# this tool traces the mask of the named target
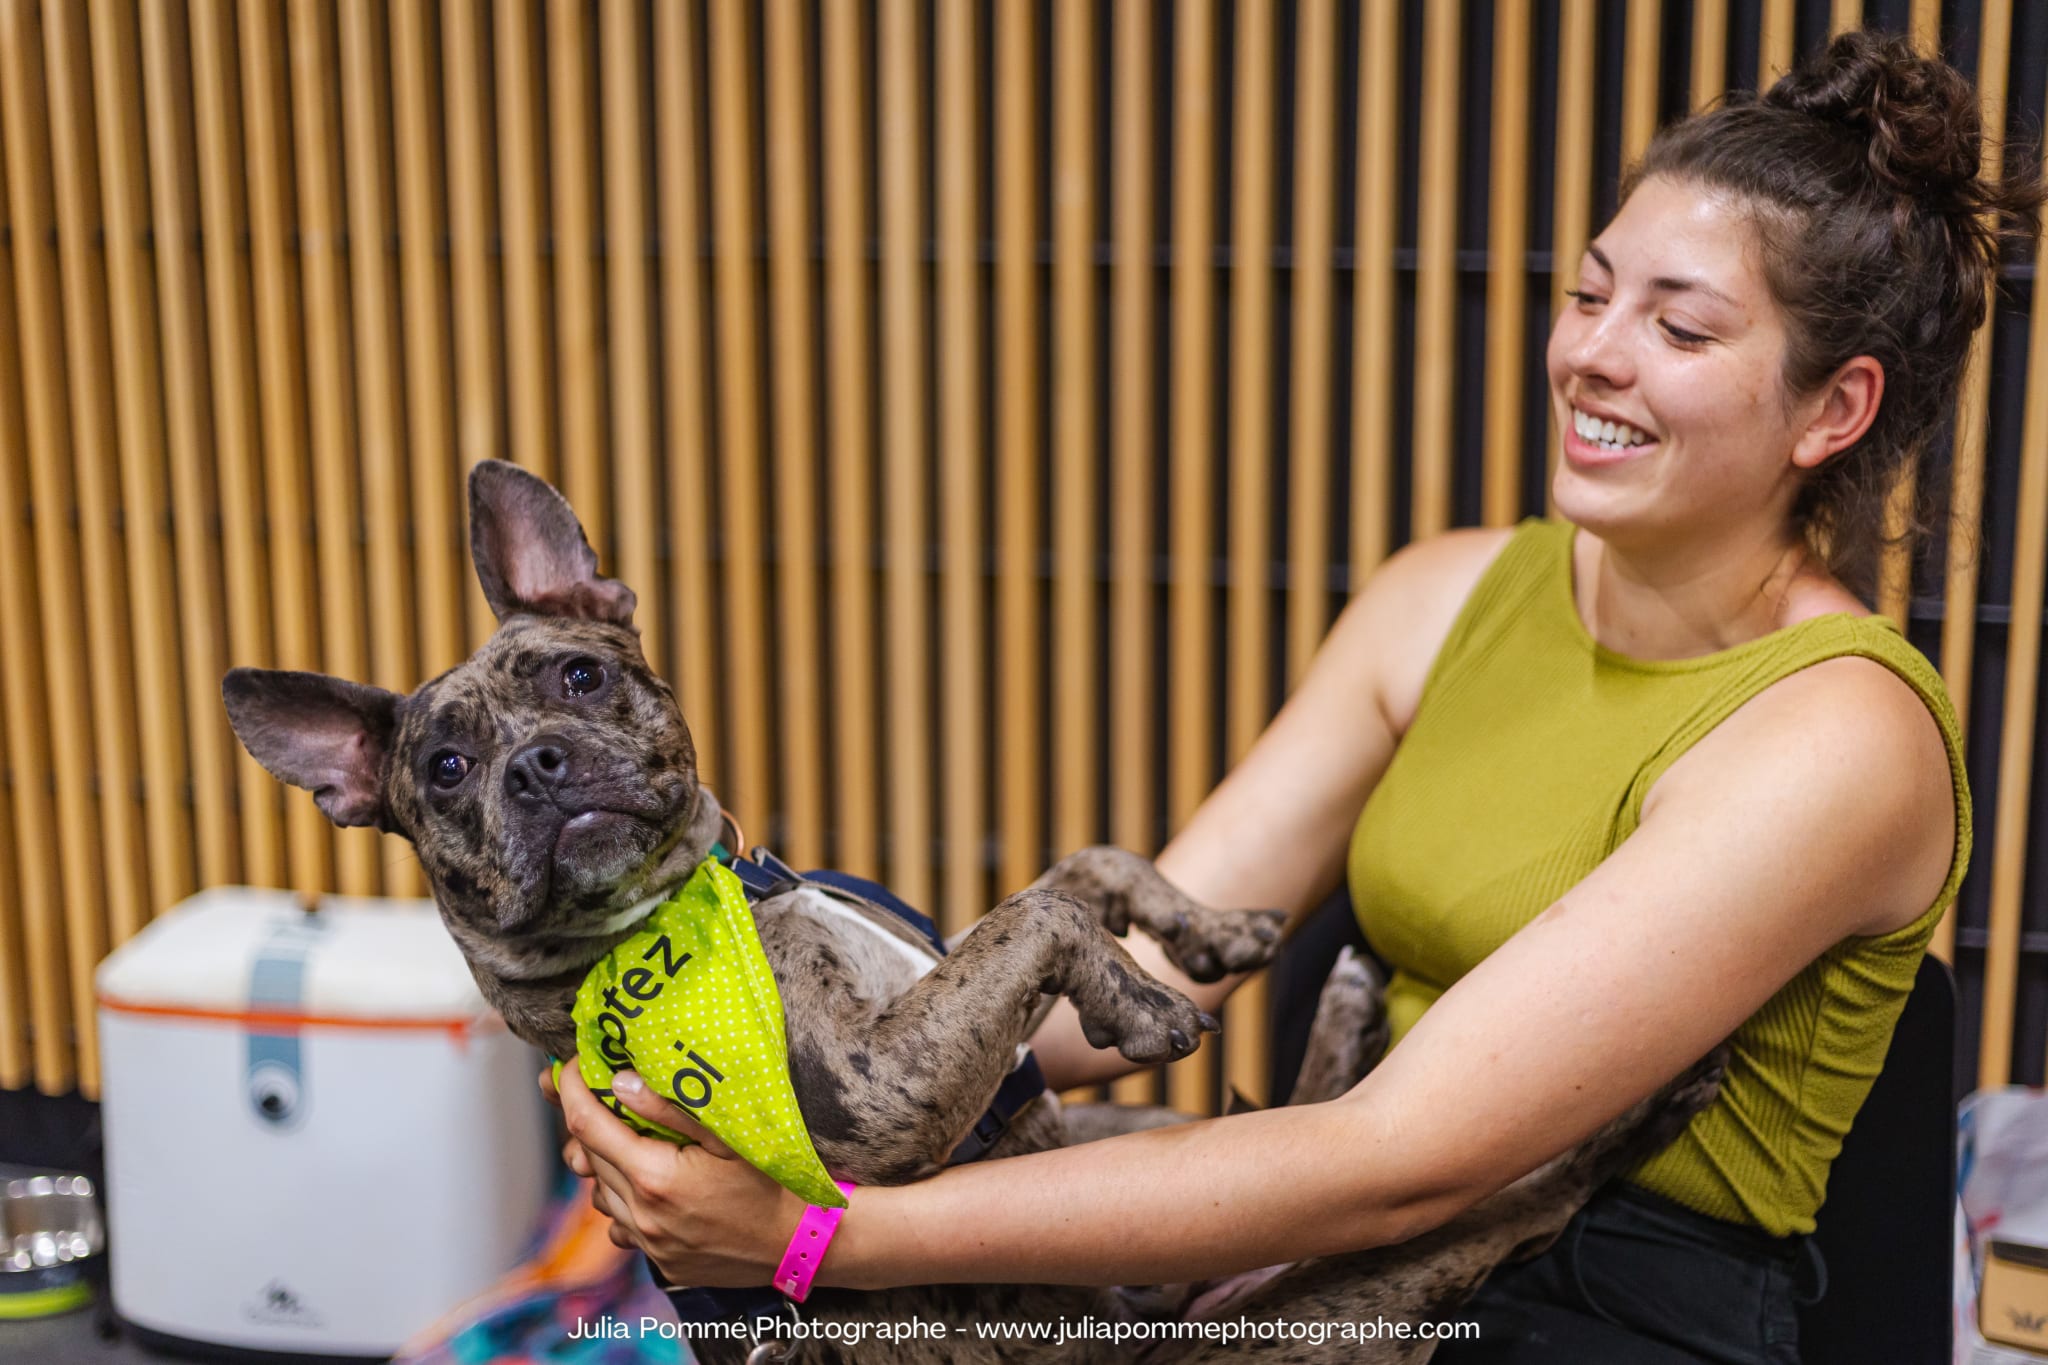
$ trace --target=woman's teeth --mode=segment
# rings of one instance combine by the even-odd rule
[[[1606,449],[1621,450],[1648,443],[1651,438],[1627,424],[1601,420],[1574,408],[1572,413],[1575,430],[1583,440]]]

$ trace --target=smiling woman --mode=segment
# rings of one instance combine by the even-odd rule
[[[1344,876],[1368,940],[1394,970],[1386,998],[1395,1046],[1344,1099],[1137,1133],[855,1193],[819,1282],[860,1287],[940,1282],[1169,1283],[1324,1256],[1316,1271],[1277,1276],[1237,1312],[1296,1321],[1332,1312],[1319,1287],[1372,1272],[1357,1251],[1433,1230],[1577,1143],[1726,1041],[1731,1056],[1719,1094],[1675,1139],[1586,1206],[1543,1254],[1499,1273],[1453,1317],[1477,1317],[1481,1336],[1442,1345],[1436,1362],[1796,1362],[1795,1296],[1825,1283],[1806,1237],[1935,925],[1953,903],[1971,848],[1960,730],[1938,675],[1865,601],[1888,495],[1953,394],[2005,238],[2030,237],[2043,198],[2038,169],[2017,156],[2002,184],[1979,180],[1981,139],[1968,82],[1897,38],[1850,33],[1756,99],[1745,96],[1659,133],[1588,252],[1547,351],[1553,414],[1565,439],[1552,491],[1561,518],[1418,541],[1385,563],[1344,612],[1288,705],[1157,861],[1165,876],[1207,904],[1313,906]],[[621,1229],[678,1284],[763,1284],[803,1210],[742,1163],[639,1145],[569,1086],[573,1125]],[[1055,1089],[1119,1074],[1062,1007],[1033,1041]],[[1210,1011],[1238,981],[1197,985],[1135,938],[1132,956]]]

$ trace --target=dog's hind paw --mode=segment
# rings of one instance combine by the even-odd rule
[[[1196,905],[1155,916],[1135,917],[1141,928],[1160,943],[1169,958],[1194,981],[1208,983],[1230,974],[1249,971],[1265,965],[1276,954],[1287,919],[1286,912],[1278,910],[1217,911]]]

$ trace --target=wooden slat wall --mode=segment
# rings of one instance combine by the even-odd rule
[[[881,877],[953,931],[1075,846],[1108,839],[1152,853],[1249,746],[1306,668],[1342,596],[1398,545],[1470,517],[1498,526],[1523,515],[1549,459],[1527,378],[1561,289],[1662,109],[1700,105],[1790,64],[1799,34],[1847,29],[1880,8],[1853,0],[1768,0],[1759,7],[1698,0],[1687,24],[1652,3],[1304,0],[1291,4],[726,0],[0,1],[0,1072],[0,1085],[97,1092],[90,975],[101,955],[197,886],[228,880],[396,895],[421,888],[400,840],[328,828],[305,793],[285,793],[232,743],[216,697],[229,664],[326,669],[403,689],[459,660],[493,625],[467,566],[463,470],[503,454],[562,484],[608,565],[637,589],[649,657],[679,688],[705,773],[754,836],[799,860]],[[1982,925],[1941,942],[1982,990],[1981,1077],[2039,1076],[2041,1039],[2016,1033],[2040,964],[2022,949],[2048,502],[2048,323],[2035,311],[2028,377],[2002,374],[1984,328],[1958,415],[1956,501],[1969,516],[2012,449],[2024,450],[2002,685],[1995,804]],[[1229,1085],[1265,1100],[1265,998],[1257,985],[1232,1000],[1224,1045],[1113,1092],[1208,1111]],[[1918,589],[1960,712],[1985,643],[1974,545],[1954,539],[1944,582]],[[2010,0],[1985,0],[1949,36],[1972,45],[1988,124],[2003,128],[2015,37]],[[1926,50],[1941,45],[1943,6],[1914,0],[1905,21]],[[1998,385],[2026,382],[2024,432],[1996,429]],[[1905,621],[1915,588],[1892,560],[1880,604]],[[1484,242],[1484,326],[1460,310],[1473,288]],[[1475,181],[1460,163],[1484,142],[1492,162]]]

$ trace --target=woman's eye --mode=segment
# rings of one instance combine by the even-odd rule
[[[602,665],[594,659],[578,658],[566,665],[562,673],[564,694],[571,697],[586,695],[599,689],[605,681],[605,673]]]
[[[1663,324],[1668,334],[1677,342],[1690,345],[1704,343],[1710,339],[1706,336],[1690,332],[1666,322]]]
[[[1587,305],[1596,305],[1605,301],[1602,297],[1581,289],[1568,289],[1564,291],[1565,296]]]
[[[462,755],[453,751],[444,750],[436,754],[431,763],[431,770],[434,783],[444,789],[450,789],[460,784],[471,767],[470,760]]]

